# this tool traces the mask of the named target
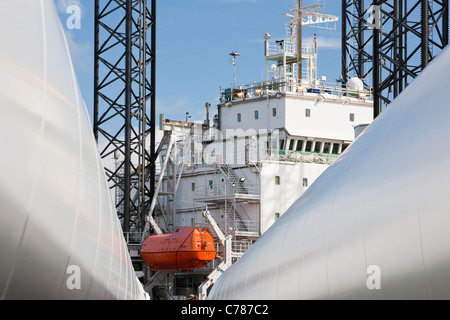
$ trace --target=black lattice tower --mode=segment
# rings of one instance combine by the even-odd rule
[[[367,22],[365,20],[365,13],[366,9],[364,0],[342,0],[342,17],[341,21],[342,25],[342,75],[344,83],[346,83],[349,77],[357,77],[365,80],[372,71],[372,55],[369,48],[372,44],[373,32],[368,26]],[[363,82],[367,85],[367,81]]]
[[[397,96],[404,90],[407,86],[448,43],[448,19],[449,15],[448,0],[417,0],[413,1],[403,0],[343,0],[342,5],[342,53],[343,57],[342,70],[344,80],[353,72],[355,76],[363,78],[366,85],[374,88],[374,118]],[[379,22],[369,19],[369,11]]]
[[[142,230],[146,208],[154,192],[154,183],[145,183],[148,179],[155,181],[154,155],[155,145],[155,61],[156,33],[155,26],[156,0],[95,0],[95,77],[94,100],[94,134],[98,143],[100,154],[105,164],[115,159],[115,165],[105,165],[105,169],[111,188],[116,190],[116,206],[124,232]]]

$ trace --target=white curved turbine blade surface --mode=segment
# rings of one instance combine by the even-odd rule
[[[109,191],[100,158],[98,154],[89,119],[74,71],[64,33],[52,0],[8,0],[0,2],[0,114],[1,158],[0,169],[0,297],[4,299],[137,299],[145,297],[142,287],[136,278]]]

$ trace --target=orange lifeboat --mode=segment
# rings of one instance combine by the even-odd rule
[[[178,227],[173,234],[155,235],[147,237],[143,243],[140,250],[140,255],[152,270],[166,270],[189,269],[196,269],[208,264],[211,261],[215,259],[216,253],[213,238],[209,230],[204,228],[184,227]]]

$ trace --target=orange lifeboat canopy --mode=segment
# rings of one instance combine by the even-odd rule
[[[213,238],[209,230],[204,228],[184,227],[178,227],[173,234],[155,235],[147,237],[141,246],[140,253],[145,262],[149,265],[152,270],[163,270],[196,269],[206,265],[216,257],[216,253]]]

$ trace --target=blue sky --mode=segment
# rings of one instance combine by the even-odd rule
[[[241,55],[236,61],[236,84],[246,84],[264,79],[265,75],[264,42],[264,30],[271,34],[273,41],[285,38],[285,24],[288,20],[282,13],[289,13],[294,4],[294,0],[158,0],[157,5],[157,69],[156,99],[158,120],[160,113],[165,113],[168,119],[184,120],[187,111],[192,117],[191,121],[202,121],[205,116],[205,102],[211,102],[213,114],[218,102],[220,87],[229,87],[233,81],[233,67],[229,53],[237,50]],[[94,55],[94,0],[55,0],[65,29],[79,83],[91,118],[93,106]],[[319,48],[318,62],[319,76],[324,75],[330,80],[338,79],[341,69],[340,60],[340,20],[335,31],[304,27],[303,35],[306,42],[311,39],[316,32]],[[303,0],[305,6],[313,5],[318,3],[323,5],[323,12],[337,16],[341,19],[341,2],[336,0]],[[66,22],[70,15],[65,12],[69,4],[75,4],[81,7],[81,29],[68,30]]]

